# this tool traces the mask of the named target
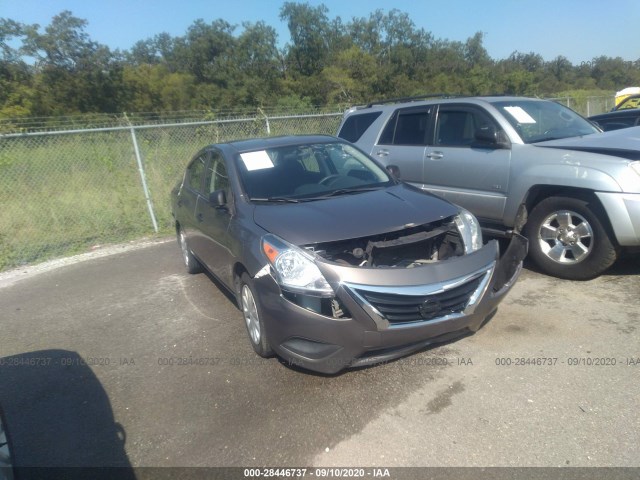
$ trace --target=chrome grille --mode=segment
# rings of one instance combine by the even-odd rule
[[[394,293],[385,293],[358,288],[353,290],[373,307],[391,324],[396,324],[428,321],[456,313],[462,313],[468,305],[473,295],[480,286],[484,276],[477,277],[447,290],[425,295],[405,295]]]

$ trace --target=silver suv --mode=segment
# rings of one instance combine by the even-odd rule
[[[505,234],[522,230],[529,240],[531,258],[543,272],[562,278],[583,280],[598,276],[614,263],[622,247],[640,247],[640,127],[603,133],[588,121],[570,109],[551,101],[530,98],[490,97],[429,98],[396,100],[352,108],[346,112],[337,135],[352,142],[388,166],[397,166],[403,180],[439,195],[469,210],[479,218],[486,233]]]

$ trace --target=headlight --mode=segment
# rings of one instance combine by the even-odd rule
[[[639,176],[640,174],[640,161],[633,161],[635,162],[631,162],[629,165]]]
[[[276,274],[276,279],[281,286],[293,291],[319,296],[332,296],[334,292],[314,262],[311,254],[271,234],[263,236],[262,243],[262,249],[264,253]]]
[[[480,249],[483,245],[482,234],[479,223],[475,216],[470,212],[464,209],[454,218],[459,232],[463,240],[465,251],[465,253],[470,253]]]

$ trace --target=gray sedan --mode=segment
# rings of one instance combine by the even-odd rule
[[[528,242],[516,234],[501,258],[495,240],[483,245],[481,229],[475,217],[466,210],[398,180],[380,164],[348,142],[328,136],[262,138],[208,146],[194,156],[172,194],[176,232],[188,272],[210,271],[235,297],[243,313],[250,342],[258,355],[265,357],[277,354],[290,364],[325,373],[335,373],[346,367],[366,365],[402,356],[434,343],[477,331],[492,314],[518,277]]]

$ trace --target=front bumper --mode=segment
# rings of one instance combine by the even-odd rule
[[[500,259],[497,241],[491,241],[480,250],[471,254],[415,268],[367,268],[347,267],[327,262],[318,262],[318,266],[336,293],[335,297],[348,315],[340,318],[321,314],[288,300],[270,274],[255,278],[257,294],[269,341],[273,349],[290,364],[325,373],[335,373],[347,367],[367,365],[403,356],[426,346],[477,331],[492,314],[518,277],[527,251],[527,240],[515,234],[505,253]]]
[[[617,241],[620,246],[640,246],[640,194],[611,193],[597,192],[596,194],[606,211]]]

